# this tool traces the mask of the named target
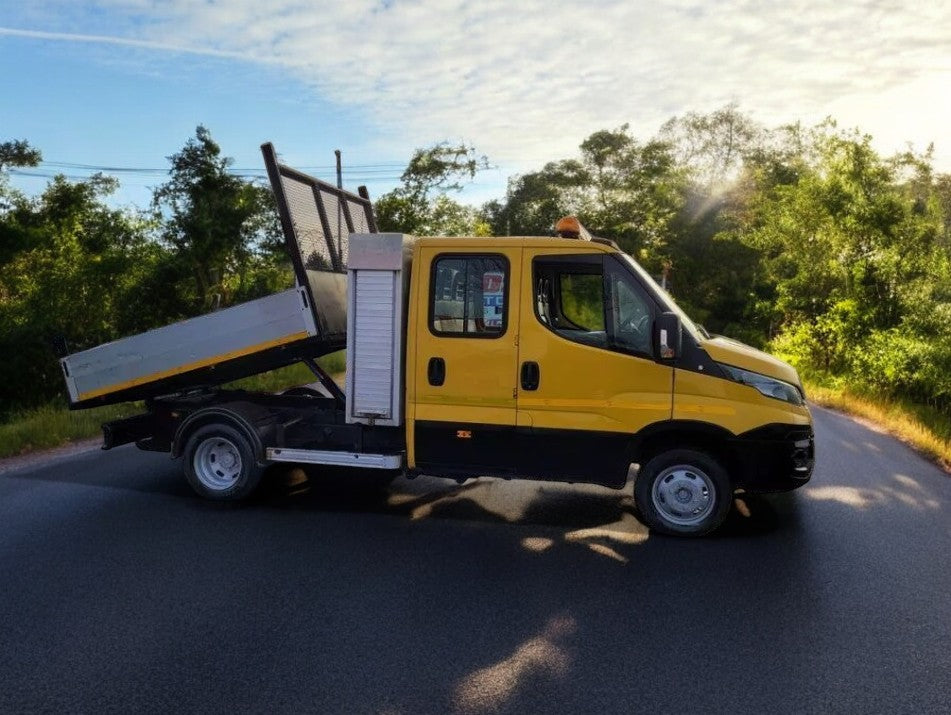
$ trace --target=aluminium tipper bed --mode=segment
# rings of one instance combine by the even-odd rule
[[[278,163],[272,144],[261,146],[278,207],[287,250],[295,271],[297,286],[285,291],[75,353],[60,360],[73,409],[162,396],[204,386],[212,386],[339,350],[346,346],[346,272],[347,239],[351,232],[376,233],[372,207],[364,188],[357,196]]]
[[[292,362],[299,356],[301,344],[318,337],[314,318],[302,289],[294,288],[289,290],[101,345],[66,357],[62,360],[71,406],[82,407],[152,397],[204,384],[217,384]]]

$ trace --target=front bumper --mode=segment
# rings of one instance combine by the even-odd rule
[[[788,491],[802,486],[810,480],[815,463],[814,435],[811,426],[771,424],[743,433],[733,440],[734,451],[740,468],[735,476],[735,485],[751,492],[765,492]]]

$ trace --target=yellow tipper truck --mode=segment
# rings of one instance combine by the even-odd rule
[[[797,371],[775,358],[730,339],[710,336],[691,321],[640,265],[611,242],[591,237],[576,221],[563,222],[559,237],[427,238],[376,232],[367,194],[352,195],[279,164],[271,145],[263,147],[298,285],[280,301],[261,299],[253,310],[241,306],[176,325],[178,346],[188,346],[190,331],[199,329],[198,343],[220,327],[220,342],[236,349],[190,361],[153,338],[142,350],[104,346],[62,359],[74,408],[127,399],[145,399],[147,413],[104,425],[104,448],[128,442],[183,458],[185,475],[198,493],[214,499],[240,499],[255,489],[267,464],[278,462],[348,466],[410,476],[422,473],[459,479],[481,476],[587,482],[623,489],[635,464],[634,498],[644,520],[657,531],[698,536],[716,528],[730,511],[734,492],[794,490],[809,481],[815,460],[812,424]],[[296,389],[278,396],[217,388],[222,381],[300,359],[314,368],[325,390]],[[123,380],[101,377],[83,400],[77,375],[108,373],[113,363],[149,363],[151,372]],[[341,391],[312,359],[347,345],[346,391]],[[111,347],[114,351],[97,362],[89,353]],[[164,349],[169,365],[154,359]]]

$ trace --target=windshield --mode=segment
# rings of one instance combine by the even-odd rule
[[[657,283],[650,274],[646,271],[628,254],[620,253],[620,257],[641,279],[645,284],[654,290],[657,295],[663,302],[663,307],[678,316],[685,330],[691,334],[698,343],[703,339],[703,332],[674,301],[670,294]]]

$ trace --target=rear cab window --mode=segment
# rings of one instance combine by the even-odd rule
[[[430,288],[429,313],[429,325],[432,333],[440,336],[494,338],[504,334],[507,324],[509,276],[509,262],[503,255],[442,254],[433,261]]]

